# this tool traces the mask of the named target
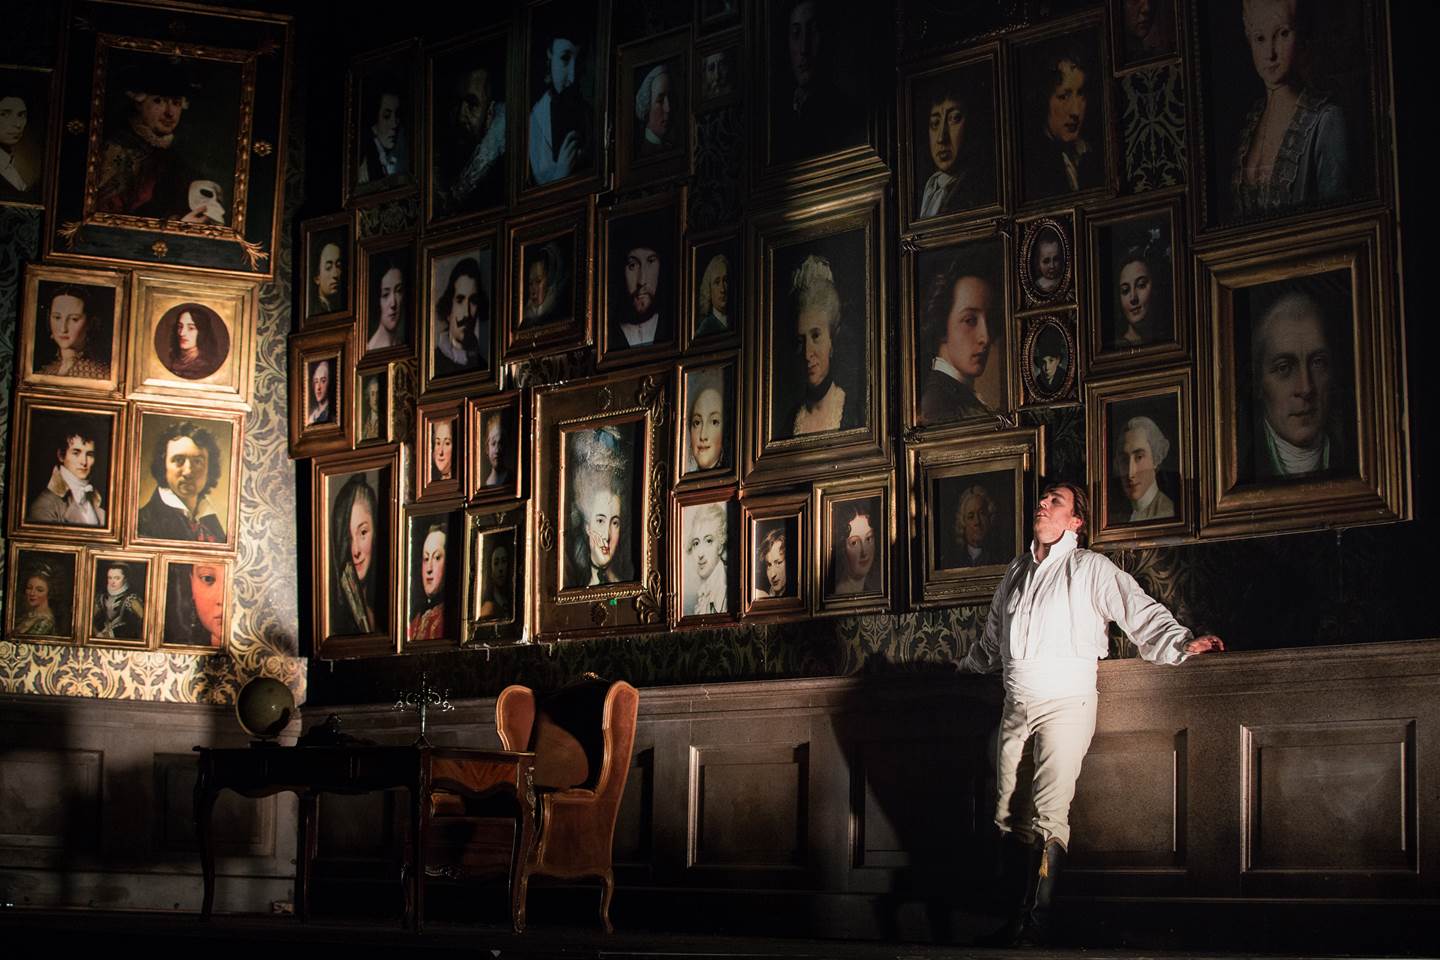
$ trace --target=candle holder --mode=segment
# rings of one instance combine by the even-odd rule
[[[426,735],[429,709],[433,707],[443,712],[454,710],[453,706],[448,700],[448,689],[438,690],[430,685],[427,671],[422,673],[418,689],[400,692],[391,710],[403,711],[409,709],[418,710],[420,725],[419,734],[415,741],[416,746],[427,747],[431,746]]]

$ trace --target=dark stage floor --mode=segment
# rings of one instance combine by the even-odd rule
[[[134,956],[199,960],[233,956],[264,960],[289,960],[302,954],[328,957],[461,957],[500,960],[622,960],[648,958],[682,960],[769,960],[776,957],[806,960],[1053,960],[1143,960],[1150,959],[1223,960],[1260,956],[1289,960],[1304,957],[1381,956],[1385,954],[1214,952],[1210,951],[1099,949],[991,950],[968,947],[845,941],[685,935],[621,931],[608,936],[594,928],[535,927],[520,936],[498,927],[432,921],[419,937],[387,923],[316,921],[302,926],[291,917],[220,917],[203,925],[195,915],[11,909],[0,911],[0,937],[4,956],[35,958],[43,951],[62,958],[102,949],[106,958]]]

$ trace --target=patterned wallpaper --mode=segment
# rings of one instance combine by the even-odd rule
[[[284,681],[302,701],[306,690],[306,659],[299,657],[296,518],[296,467],[288,458],[287,336],[291,327],[291,243],[293,220],[302,193],[303,147],[300,122],[293,124],[287,159],[285,214],[274,280],[259,287],[254,405],[245,422],[238,550],[235,567],[231,654],[202,656],[0,641],[0,692],[169,702],[230,703],[249,678],[266,674]],[[0,207],[0,503],[7,476],[15,337],[25,263],[38,257],[40,211]]]

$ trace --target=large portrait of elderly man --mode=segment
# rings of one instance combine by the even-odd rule
[[[1237,483],[1268,483],[1354,475],[1357,469],[1355,392],[1352,372],[1354,327],[1351,274],[1346,270],[1334,270],[1310,276],[1261,284],[1234,291],[1235,391],[1232,408],[1237,434]]]

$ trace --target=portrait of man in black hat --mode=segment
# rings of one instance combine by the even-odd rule
[[[201,73],[184,58],[137,55],[126,64],[116,63],[107,95],[107,109],[103,140],[94,162],[96,175],[95,211],[200,224],[230,224],[235,198],[230,195],[234,179],[234,164],[197,164],[197,149],[204,138],[190,137],[194,124],[185,124],[186,114],[197,108],[197,100],[204,86]]]

